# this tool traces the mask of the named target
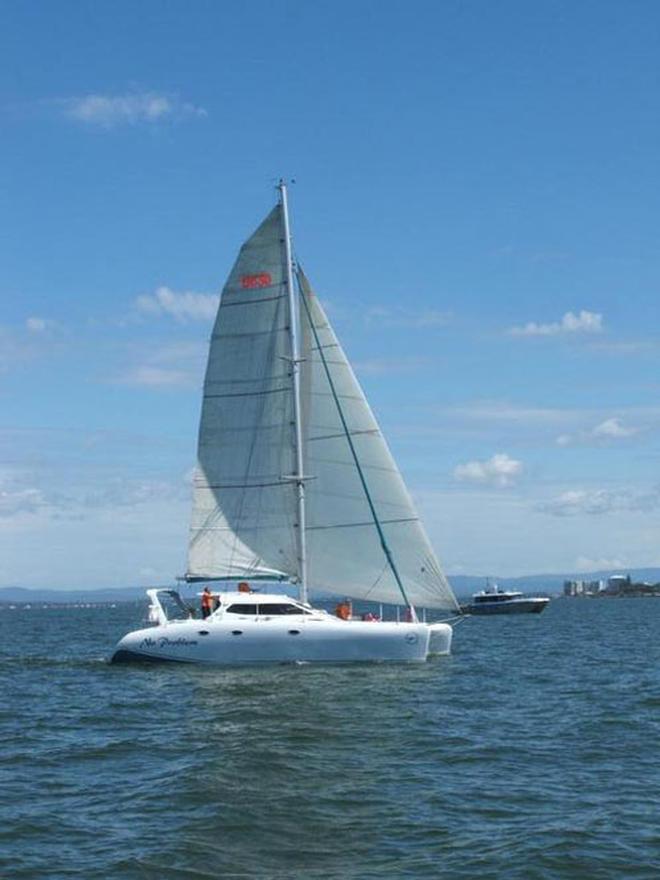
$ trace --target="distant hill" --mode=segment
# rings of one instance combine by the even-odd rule
[[[18,587],[8,587],[0,588],[0,603],[20,603],[45,602],[49,603],[106,602],[127,602],[145,599],[145,586],[116,588],[68,590],[64,589],[41,589]],[[638,568],[597,571],[585,573],[537,574],[518,577],[502,577],[492,576],[488,579],[503,589],[514,590],[529,593],[558,593],[562,591],[564,581],[568,579],[587,580],[585,581],[605,579],[614,574],[630,575],[633,581],[655,583],[660,582],[660,568]],[[465,598],[486,587],[486,577],[469,575],[451,575],[449,579],[453,590],[459,598]],[[318,593],[320,598],[328,593]]]
[[[41,602],[54,603],[65,603],[92,602],[96,603],[134,601],[145,596],[145,588],[139,587],[76,590],[23,588],[19,587],[5,587],[0,589],[0,603],[14,602],[25,603]]]

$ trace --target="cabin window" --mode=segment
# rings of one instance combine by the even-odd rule
[[[293,604],[285,603],[273,603],[269,604],[263,604],[259,606],[259,613],[262,615],[284,615],[297,614],[297,615],[310,613],[303,609]]]
[[[257,605],[253,604],[234,604],[227,608],[227,612],[236,614],[249,615],[257,615],[258,611],[257,609]]]

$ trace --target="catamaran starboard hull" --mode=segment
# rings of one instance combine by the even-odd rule
[[[112,663],[162,661],[222,665],[236,665],[284,663],[398,662],[413,663],[426,661],[429,655],[448,654],[451,646],[452,628],[448,624],[396,623],[329,620],[302,621],[290,619],[286,621],[242,621],[238,623],[200,621],[196,620],[169,623],[132,632],[120,640],[111,659]]]

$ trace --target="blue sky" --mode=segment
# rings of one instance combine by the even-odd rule
[[[660,565],[659,192],[660,7],[654,2],[283,2],[150,2],[113,4],[5,2],[0,11],[1,224],[0,247],[0,585],[97,586],[167,581],[184,569],[190,490],[205,352],[217,294],[239,246],[272,205],[278,176],[296,177],[291,197],[296,248],[358,373],[449,573],[509,574]]]

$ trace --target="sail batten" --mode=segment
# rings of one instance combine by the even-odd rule
[[[362,528],[364,527],[375,528],[373,520],[369,521],[344,523],[329,524],[312,526],[308,526],[307,531],[329,530],[333,529],[350,528]],[[385,519],[379,519],[381,525],[397,523],[416,522],[420,521],[418,517],[405,517],[407,518]]]

